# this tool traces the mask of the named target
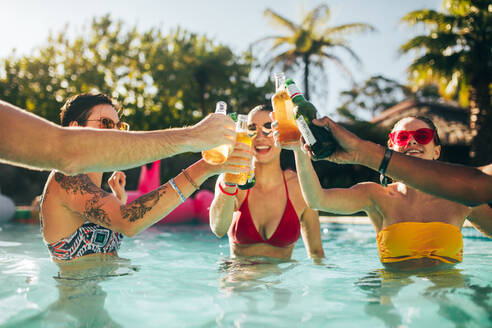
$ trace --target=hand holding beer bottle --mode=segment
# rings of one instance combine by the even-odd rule
[[[247,115],[238,115],[236,126],[236,143],[241,143],[251,147],[252,143],[251,138],[247,134]],[[243,185],[247,183],[249,170],[248,171],[236,174],[234,173],[226,173],[224,179],[225,182],[229,184]],[[251,163],[251,159],[250,160]]]
[[[285,73],[275,73],[276,93],[272,97],[272,105],[278,125],[278,139],[280,143],[296,141],[300,139],[300,133],[295,122],[293,110],[294,109],[294,105],[285,88]]]
[[[287,91],[295,106],[294,111],[297,125],[310,151],[315,159],[320,159],[328,157],[336,150],[337,144],[329,129],[313,124],[312,121],[317,118],[317,112],[316,108],[312,103],[305,99],[303,95],[292,79],[288,79],[285,83]]]
[[[226,162],[231,152],[232,148],[230,145],[225,144],[202,152],[202,156],[205,161],[210,164],[217,165]],[[227,109],[227,105],[224,101],[219,101],[216,105],[215,113],[220,114],[226,115]]]

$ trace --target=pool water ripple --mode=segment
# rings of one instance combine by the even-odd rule
[[[269,259],[254,259],[265,263],[259,264],[229,258],[227,238],[219,240],[204,226],[167,227],[163,226],[153,228],[134,238],[124,238],[120,253],[122,260],[109,261],[102,266],[61,274],[59,268],[50,261],[37,226],[6,224],[0,230],[0,327],[255,327],[483,327],[492,326],[492,242],[481,238],[465,238],[464,261],[453,269],[440,272],[394,273],[383,270],[378,258],[375,235],[370,226],[322,224],[322,236],[326,257],[319,266],[307,257],[302,240],[296,244],[291,261],[276,261]]]

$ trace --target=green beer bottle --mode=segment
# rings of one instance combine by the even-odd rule
[[[318,159],[325,158],[331,155],[337,149],[337,143],[328,128],[318,126],[312,123],[312,119],[316,119],[317,113],[316,107],[304,97],[292,79],[287,79],[285,83],[287,91],[295,106],[294,111],[297,125],[305,141],[308,145],[314,157]]]

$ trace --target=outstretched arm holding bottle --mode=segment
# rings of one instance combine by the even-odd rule
[[[296,168],[303,197],[308,205],[311,209],[328,211],[333,213],[342,214],[352,214],[361,211],[367,211],[376,228],[381,225],[379,221],[374,219],[372,206],[373,204],[371,193],[377,191],[380,186],[373,183],[360,183],[350,188],[337,188],[323,189],[311,161],[314,156],[308,144],[302,144],[300,140],[291,142],[279,142],[278,137],[278,125],[275,120],[272,125],[274,132],[275,144],[279,147],[293,151],[295,156]],[[274,113],[271,118],[275,119]]]
[[[88,129],[61,127],[6,102],[0,100],[0,162],[40,170],[56,169],[67,174],[75,174],[84,172],[120,170],[137,166],[160,159],[185,152],[196,152],[214,147],[221,144],[234,145],[235,139],[234,122],[228,117],[223,115],[211,114],[195,125],[190,127],[143,132],[131,132],[112,130]]]
[[[474,206],[487,203],[492,204],[492,176],[486,174],[475,168],[460,165],[421,159],[395,152],[391,154],[384,174],[395,179],[427,193],[454,201],[470,206]],[[360,164],[375,170],[380,170],[386,150],[383,146],[361,139],[326,117],[313,121],[316,125],[328,127],[340,145],[340,149],[325,159],[342,164]]]

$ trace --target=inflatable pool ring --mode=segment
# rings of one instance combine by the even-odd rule
[[[189,198],[184,202],[182,203],[172,211],[166,216],[161,219],[157,224],[177,224],[190,222],[193,220],[195,213],[195,206],[193,198]]]
[[[5,222],[11,220],[14,216],[16,211],[16,207],[14,202],[8,197],[4,195],[0,195],[0,222]]]
[[[195,212],[195,217],[200,223],[204,223],[209,224],[209,209],[214,197],[214,193],[208,190],[201,190],[196,194],[194,198]]]
[[[128,199],[127,204],[149,192],[156,189],[160,186],[160,161],[155,161],[149,170],[146,165],[143,165],[141,169],[137,190],[133,190],[127,191]],[[196,217],[196,208],[195,199],[189,197],[188,199],[159,221],[158,224],[176,224],[190,222]],[[208,205],[206,211],[206,220],[208,221]],[[202,209],[199,213],[205,213]],[[200,214],[203,218],[205,214]],[[201,193],[199,191],[197,195]],[[212,198],[213,200],[213,193]]]

